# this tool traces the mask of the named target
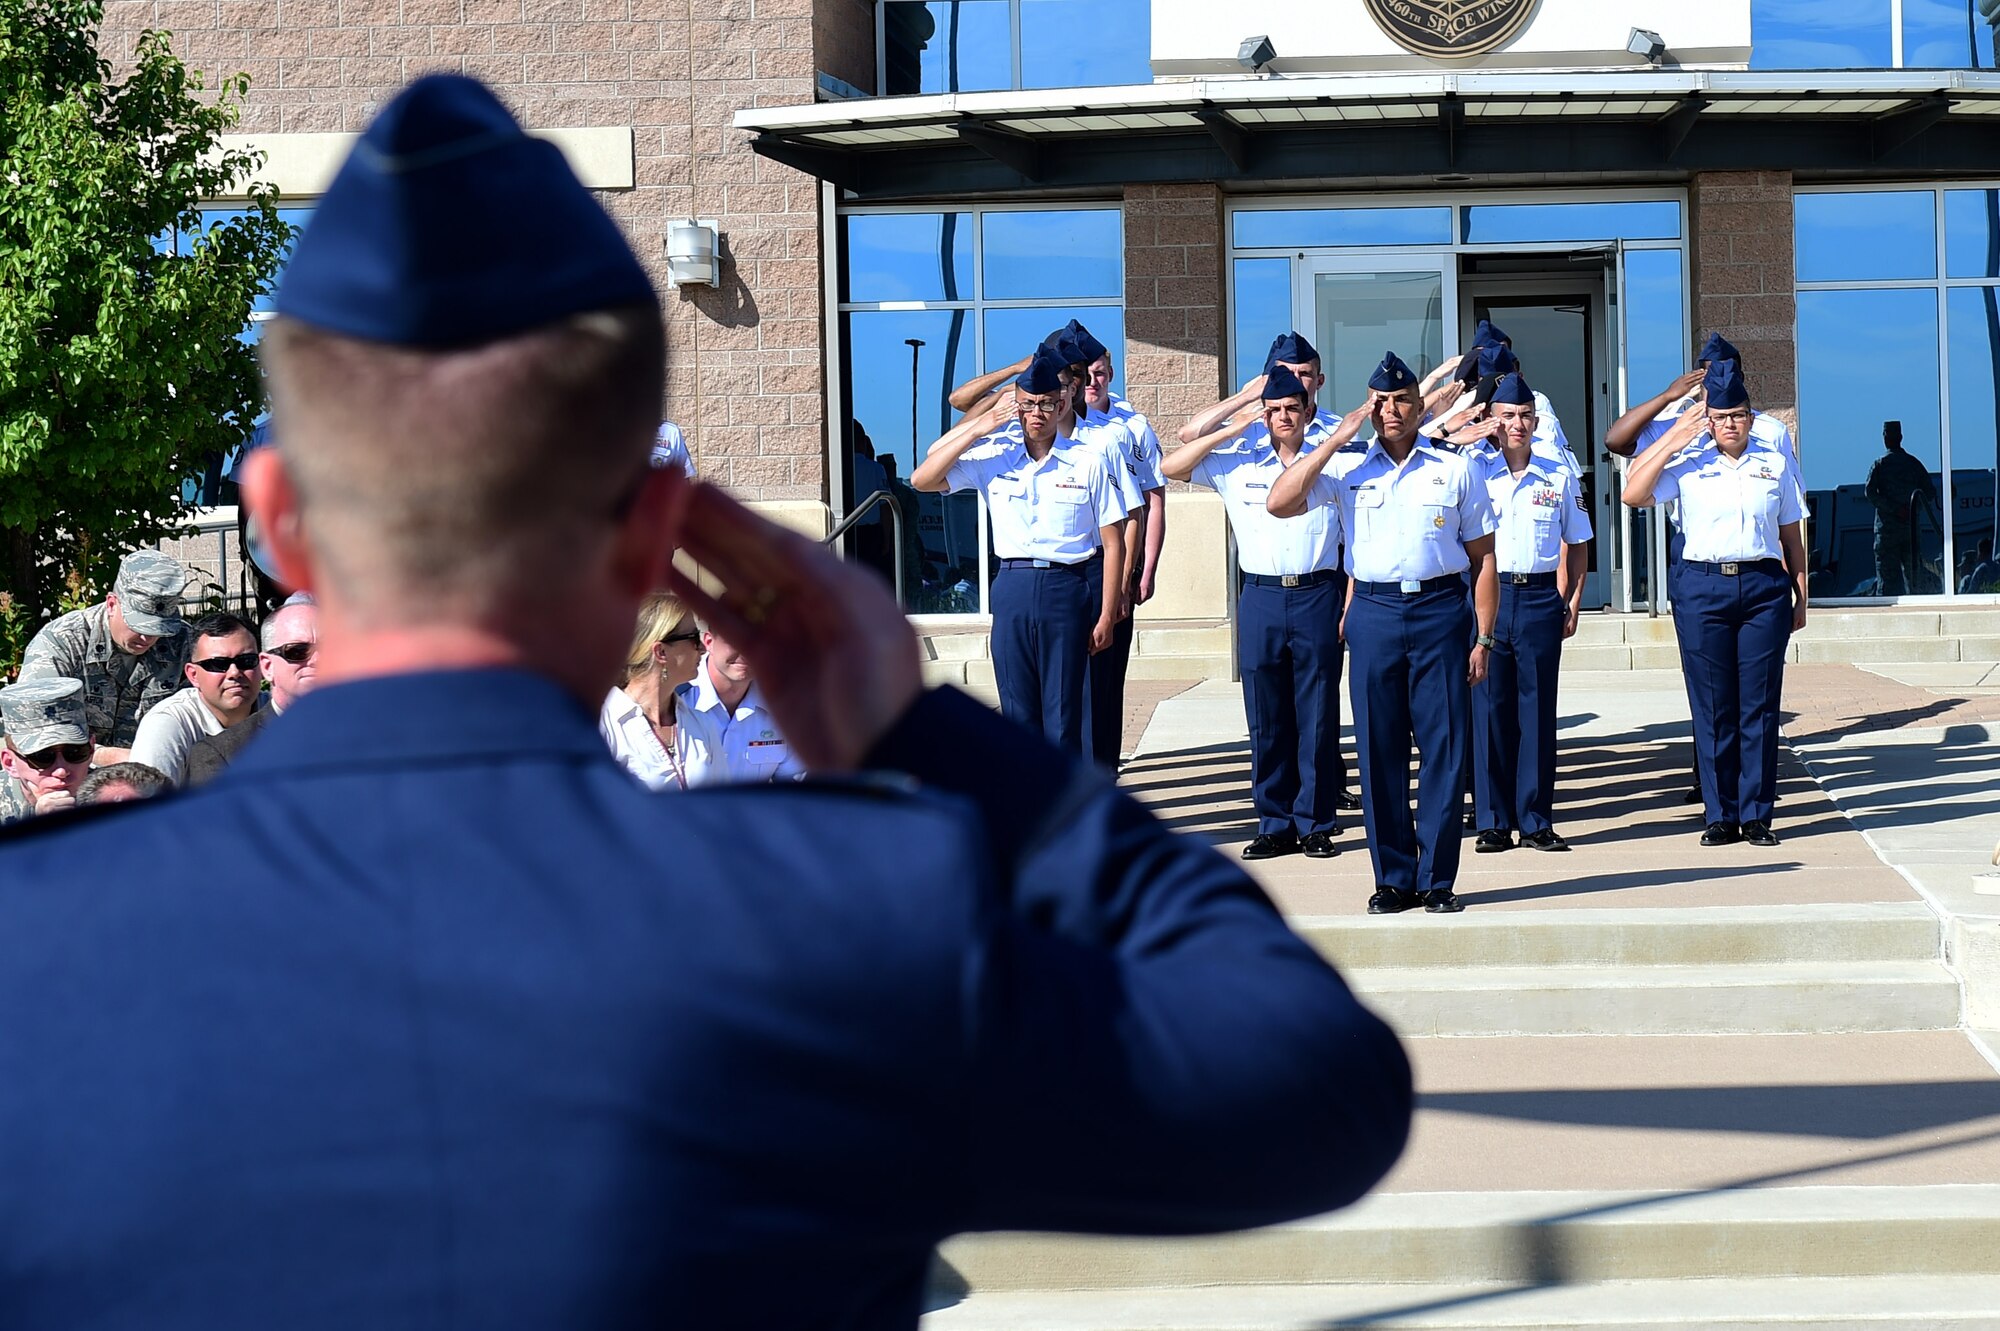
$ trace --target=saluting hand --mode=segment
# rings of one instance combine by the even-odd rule
[[[1685,373],[1676,379],[1671,386],[1670,392],[1676,397],[1699,393],[1705,377],[1705,371],[1698,367]]]
[[[922,690],[916,635],[875,573],[842,561],[807,539],[761,518],[721,490],[696,480],[679,483],[667,507],[666,527],[676,546],[710,578],[698,580],[676,565],[667,574],[668,587],[746,657],[779,728],[802,763],[816,774],[851,771],[908,709]]]

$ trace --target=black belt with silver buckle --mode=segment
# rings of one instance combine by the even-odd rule
[[[1501,572],[1498,576],[1501,585],[1521,587],[1556,587],[1558,578],[1554,571],[1539,573],[1525,573]]]
[[[1292,588],[1311,587],[1335,581],[1342,576],[1339,569],[1325,569],[1300,574],[1266,575],[1245,572],[1243,576],[1246,583],[1261,586]]]
[[[1782,560],[1766,559],[1714,562],[1683,559],[1681,563],[1684,568],[1709,572],[1732,577],[1738,576],[1745,571],[1784,573]]]
[[[1082,571],[1093,563],[1100,557],[1100,553],[1095,553],[1085,559],[1069,563],[1040,559],[1001,559],[998,565],[1003,569],[1025,569]]]
[[[1413,580],[1398,582],[1371,582],[1356,580],[1354,585],[1359,592],[1377,595],[1415,595],[1447,590],[1465,591],[1466,585],[1463,576],[1459,574],[1450,574],[1421,581]]]

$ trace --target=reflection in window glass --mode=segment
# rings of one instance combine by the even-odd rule
[[[1678,250],[1631,250],[1626,252],[1623,290],[1626,349],[1626,397],[1628,404],[1641,402],[1659,392],[1688,368],[1692,353],[1685,323],[1682,277],[1683,254]],[[1652,523],[1657,520],[1655,509],[1623,510],[1626,521],[1620,558],[1631,570],[1631,586],[1635,603],[1651,604],[1653,592],[1651,581]]]
[[[1934,192],[1925,190],[1840,193],[1801,193],[1795,199],[1796,261],[1799,282],[1934,278],[1936,272]]]
[[[856,302],[964,300],[971,298],[973,226],[969,212],[843,215],[841,249],[844,264],[841,300]]]
[[[1365,401],[1368,381],[1386,349],[1394,349],[1420,377],[1436,366],[1443,355],[1443,277],[1433,272],[1323,273],[1315,275],[1314,304],[1316,328],[1310,331],[1326,377],[1319,404],[1339,414]]]
[[[1903,63],[1905,67],[1993,69],[1995,65],[1995,30],[1980,16],[1971,0],[1902,0],[1904,46]]]
[[[890,0],[882,5],[884,66],[883,87],[888,96],[1007,89],[1013,86],[1011,9],[1007,0]]]
[[[1022,84],[1025,89],[1151,83],[1150,0],[1021,0]]]
[[[1996,467],[2000,467],[2000,287],[1955,288],[1948,292],[1949,399],[1951,432],[1953,522],[1955,549],[1953,587],[1963,593],[2000,593],[2000,565],[1994,562]]]
[[[1810,589],[1814,596],[1834,597],[1937,593],[1943,589],[1937,292],[1932,288],[1799,292],[1797,299],[1799,412],[1803,470],[1807,485]],[[1869,374],[1854,375],[1851,354],[1855,330],[1867,330]],[[1884,423],[1898,422],[1904,447],[1900,455],[1884,448]]]
[[[984,317],[984,362],[979,372],[995,370],[1030,355],[1051,332],[1061,329],[1071,318],[1079,321],[1111,351],[1114,371],[1113,389],[1123,392],[1124,312],[1119,306],[1079,305],[1067,307],[1000,308],[987,310]]]
[[[1263,372],[1264,359],[1274,338],[1291,328],[1292,306],[1291,263],[1289,259],[1265,258],[1234,260],[1233,315],[1232,334],[1234,362],[1230,385],[1238,385]]]
[[[855,312],[841,316],[847,353],[845,397],[851,417],[846,427],[849,506],[877,488],[888,488],[897,498],[905,515],[904,579],[908,608],[915,613],[978,613],[979,520],[977,496],[918,494],[907,483],[918,456],[957,420],[946,401],[950,390],[972,374],[973,331],[968,310]],[[893,540],[888,516],[853,528],[850,554],[893,580]]]
[[[1957,278],[2000,277],[2000,190],[1953,190],[1944,192],[1947,276]]]
[[[174,253],[185,255],[192,253],[197,245],[202,244],[208,230],[250,215],[247,210],[231,208],[206,208],[200,210],[201,231],[176,230],[173,234]],[[274,308],[274,292],[292,252],[288,246],[275,271],[268,291],[253,301],[252,310],[256,313],[270,313]],[[279,208],[277,213],[280,219],[295,228],[291,244],[296,245],[298,230],[304,227],[312,212],[311,208]],[[156,239],[156,250],[165,251],[165,236]]]
[[[1751,0],[1751,69],[1853,69],[1888,68],[1893,60],[1890,0]]]
[[[1680,208],[1672,200],[1573,204],[1475,205],[1464,209],[1463,240],[1467,243],[1504,243],[1658,239],[1674,239],[1680,236]]]
[[[1299,248],[1340,245],[1414,245],[1449,244],[1452,212],[1448,207],[1407,208],[1243,209],[1234,214],[1234,243],[1239,248]]]
[[[1116,208],[1054,211],[988,212],[983,220],[983,296],[989,300],[1107,297],[1123,297],[1121,214]]]

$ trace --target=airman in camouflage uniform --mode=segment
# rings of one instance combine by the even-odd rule
[[[134,740],[139,720],[157,703],[186,684],[182,668],[184,647],[179,602],[189,576],[183,565],[155,550],[138,550],[125,557],[112,591],[104,602],[60,616],[43,627],[25,650],[20,680],[66,677],[82,681],[87,721],[103,762],[121,761]]]
[[[75,806],[77,794],[89,772],[92,750],[86,724],[83,685],[74,679],[35,679],[0,689],[0,728],[4,728],[5,742],[0,748],[0,825],[22,821],[39,813]]]

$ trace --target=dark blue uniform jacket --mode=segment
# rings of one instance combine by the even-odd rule
[[[1402,1051],[1241,874],[1202,843],[1174,836],[1095,775],[956,693],[928,694],[874,755],[889,779],[653,796],[613,764],[586,710],[536,675],[490,670],[332,685],[295,706],[210,787],[157,802],[32,823],[0,844],[0,1326],[10,1331],[412,1331],[643,1327],[909,1328],[917,1318],[930,1247],[953,1232],[1004,1227],[1173,1233],[1266,1223],[1350,1202],[1386,1172],[1406,1138],[1411,1083]]]

